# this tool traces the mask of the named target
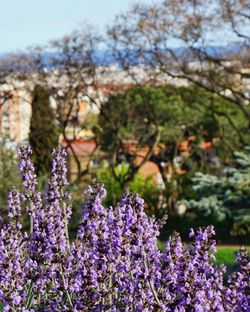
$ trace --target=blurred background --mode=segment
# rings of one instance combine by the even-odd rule
[[[145,201],[146,212],[160,220],[168,216],[167,224],[162,228],[160,240],[164,241],[175,229],[187,239],[189,228],[215,224],[217,241],[233,250],[236,245],[249,244],[250,232],[250,10],[250,0],[213,0],[209,1],[189,0],[147,1],[112,0],[102,1],[93,0],[51,1],[10,0],[2,2],[0,15],[0,210],[4,218],[6,213],[7,195],[12,185],[21,185],[18,175],[16,150],[18,146],[31,145],[41,189],[45,186],[50,170],[51,150],[59,146],[65,147],[68,155],[70,189],[73,194],[73,216],[71,229],[74,234],[84,200],[83,191],[89,183],[97,178],[102,180],[108,191],[105,205],[115,205],[125,191],[138,192]]]

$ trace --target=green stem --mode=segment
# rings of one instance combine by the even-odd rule
[[[68,221],[66,215],[66,205],[67,204],[63,203],[63,211],[64,215],[65,231],[66,239],[68,247],[70,248],[70,243],[69,234],[68,225]]]
[[[63,209],[64,218],[65,230],[65,234],[68,247],[70,250],[70,241],[69,236],[68,223],[66,211],[66,206],[65,202],[62,203]],[[64,197],[64,193],[62,189],[61,191],[61,196],[62,200]]]
[[[73,304],[72,299],[68,290],[69,289],[66,289],[65,283],[65,279],[62,271],[61,274],[62,278],[65,291],[69,304],[70,304],[71,308],[73,308]]]
[[[133,282],[133,277],[131,271],[132,267],[131,269],[131,263],[130,258],[129,256],[128,261],[130,268],[129,275],[132,282]],[[135,311],[134,298],[133,296],[132,309],[133,312]]]
[[[110,308],[112,308],[113,299],[112,294],[113,293],[112,290],[113,286],[112,279],[112,265],[110,262],[110,268],[109,266],[110,271],[109,284],[109,300]]]
[[[150,279],[148,282],[151,290],[155,299],[155,300],[159,307],[160,305],[161,307],[161,303],[159,299],[153,284],[152,283]],[[147,269],[148,269],[148,266],[146,260],[144,260],[144,264]]]
[[[38,297],[38,302],[40,305],[41,301],[41,294],[39,294]]]
[[[28,291],[27,299],[26,308],[29,309],[31,307],[33,299],[32,289],[33,287],[33,281],[31,281],[29,286]]]
[[[33,218],[34,217],[30,216],[30,234],[34,233],[33,232]]]
[[[30,234],[34,233],[33,232],[33,219],[32,212],[34,211],[35,207],[35,206],[32,200],[30,199],[31,212],[30,219]],[[30,192],[30,198],[32,198],[33,194],[34,193]]]
[[[104,308],[105,302],[104,297],[102,297],[102,305],[101,312],[104,312],[103,306]]]
[[[71,307],[73,307],[73,305],[71,297],[67,289],[66,291],[66,295],[68,300]]]

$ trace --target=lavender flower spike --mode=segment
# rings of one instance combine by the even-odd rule
[[[226,268],[215,265],[215,234],[213,226],[190,230],[191,243],[184,243],[178,233],[174,233],[166,243],[166,248],[162,251],[158,249],[157,242],[159,231],[159,224],[145,213],[143,200],[137,195],[126,193],[115,207],[104,208],[103,200],[107,193],[101,181],[91,184],[85,193],[88,197],[82,209],[82,215],[75,241],[69,239],[68,228],[71,214],[70,197],[66,192],[67,182],[66,150],[54,150],[51,173],[43,198],[37,191],[37,183],[35,171],[30,159],[31,148],[20,148],[18,152],[20,161],[19,168],[25,192],[23,197],[14,187],[9,194],[7,223],[0,226],[0,302],[3,306],[3,311],[32,312],[58,311],[63,312],[99,312],[103,311],[116,312],[155,312],[223,312],[227,311],[242,312],[250,312],[250,258],[247,250],[243,249],[238,253],[237,259],[240,267],[238,271],[229,276],[228,282],[224,283]],[[33,229],[28,235],[23,231],[20,219],[24,218],[21,207],[28,204],[27,212],[33,222]]]

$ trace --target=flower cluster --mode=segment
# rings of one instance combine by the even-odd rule
[[[214,264],[215,251],[214,231],[212,226],[189,233],[193,243],[184,244],[177,232],[166,242],[166,250],[160,251],[157,247],[157,238],[159,234],[159,224],[144,213],[143,200],[136,195],[126,193],[117,205],[106,209],[102,204],[106,191],[100,181],[92,184],[85,193],[88,197],[82,209],[82,216],[76,237],[71,243],[68,234],[68,226],[71,214],[70,195],[66,192],[67,182],[66,154],[64,150],[54,151],[51,176],[43,196],[37,191],[37,182],[34,168],[30,160],[31,150],[22,148],[19,152],[20,161],[19,170],[23,180],[24,191],[22,195],[14,188],[10,191],[8,210],[8,224],[2,225],[0,232],[0,300],[3,306],[3,311],[96,311],[137,311],[172,311],[177,312],[192,311],[196,312],[221,311],[250,311],[250,258],[245,249],[239,251],[237,258],[240,264],[240,270],[232,275],[225,282],[225,267],[219,267]],[[24,231],[19,220],[23,207],[29,217],[31,225],[29,234]]]

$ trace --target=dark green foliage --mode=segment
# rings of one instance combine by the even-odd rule
[[[6,217],[7,209],[7,205],[8,193],[14,185],[18,187],[20,186],[20,177],[16,173],[18,170],[17,160],[15,156],[16,152],[6,148],[4,143],[1,143],[0,146],[0,216],[4,218]]]
[[[112,150],[117,144],[117,139],[137,139],[141,146],[148,145],[154,139],[155,127],[161,127],[161,142],[165,143],[178,140],[182,138],[183,134],[180,130],[181,126],[185,125],[186,129],[185,135],[191,134],[195,134],[200,137],[205,137],[206,140],[210,140],[217,136],[221,136],[223,140],[224,150],[233,149],[249,142],[250,137],[247,131],[248,124],[239,108],[233,107],[230,103],[211,93],[195,87],[175,87],[170,85],[163,87],[144,87],[132,88],[128,90],[123,94],[112,95],[102,109],[99,120],[99,124],[102,130],[99,134],[99,138],[103,149],[108,150]]]
[[[50,153],[52,149],[58,147],[58,141],[59,133],[58,128],[56,124],[55,115],[51,107],[49,99],[49,94],[45,88],[39,85],[34,88],[33,94],[32,109],[32,115],[30,127],[30,134],[29,138],[31,147],[33,151],[33,159],[35,167],[39,176],[47,176],[50,169]]]
[[[139,173],[137,173],[134,178],[131,182],[128,190],[133,193],[138,193],[140,197],[144,198],[146,212],[149,214],[157,214],[159,205],[160,189],[156,186],[151,177],[145,178]],[[108,192],[106,197],[105,202],[106,206],[115,205],[116,202],[118,202],[120,196],[118,195],[123,192],[122,185],[115,179],[111,169],[109,168],[104,168],[97,173],[98,178],[103,182]],[[120,176],[120,179],[122,179],[122,176],[125,176],[128,170],[128,165],[120,164],[114,168],[116,176]]]
[[[184,120],[191,126],[197,122],[190,113],[190,109],[182,99],[178,93],[177,89],[172,87],[164,88],[148,88],[134,88],[127,90],[124,94],[112,95],[101,111],[99,122],[103,130],[100,137],[103,149],[110,150],[117,144],[116,139],[135,139],[139,141],[140,146],[147,146],[155,139],[154,135],[156,127],[161,127],[161,141],[174,139],[175,140],[181,136],[180,127]],[[200,119],[200,114],[198,114],[197,118]]]
[[[190,179],[194,172],[198,171],[211,174],[219,174],[224,165],[232,163],[232,154],[235,149],[239,150],[249,141],[248,124],[240,109],[218,96],[212,93],[194,86],[184,87],[169,86],[160,87],[134,87],[120,94],[111,95],[107,102],[102,108],[99,119],[99,126],[96,130],[98,142],[102,150],[106,152],[112,166],[124,162],[129,165],[128,173],[127,180],[121,180],[119,176],[115,177],[121,185],[123,181],[126,186],[133,180],[136,169],[134,163],[136,159],[136,151],[127,150],[123,142],[127,140],[134,140],[137,150],[144,148],[152,148],[152,152],[148,160],[154,162],[158,167],[165,185],[165,200],[168,214],[176,214],[178,200],[182,198],[192,199],[194,195],[190,187]],[[180,148],[181,143],[190,139],[192,139],[189,144],[188,156],[184,156]],[[205,142],[213,142],[213,151],[207,153],[200,145]],[[170,180],[164,171],[163,166],[173,168]],[[185,171],[185,175],[178,174],[178,167]]]

